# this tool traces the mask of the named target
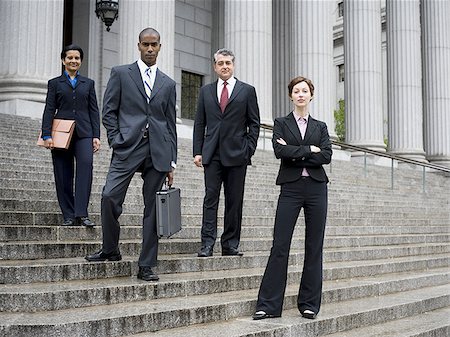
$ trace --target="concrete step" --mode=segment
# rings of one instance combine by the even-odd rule
[[[390,220],[396,223],[402,223],[406,221],[423,221],[426,223],[433,219],[443,219],[447,218],[447,210],[442,208],[433,212],[433,209],[418,209],[407,207],[393,207],[387,206],[382,209],[375,206],[356,206],[350,209],[347,207],[339,209],[339,205],[334,203],[330,206],[328,219],[340,218],[357,219],[362,218],[363,221],[384,220]],[[0,199],[0,209],[9,213],[30,211],[51,213],[50,212],[59,212],[59,205],[56,199],[45,199],[45,193],[36,193],[23,191],[22,198],[14,198]],[[257,214],[262,217],[273,217],[276,209],[276,200],[255,200],[244,198],[243,215],[248,216],[253,216]],[[201,215],[202,198],[192,198],[184,197],[182,191],[181,211],[183,215]],[[144,207],[142,195],[137,195],[127,194],[123,208],[124,214],[132,214],[141,213]],[[99,213],[101,208],[101,195],[92,194],[89,207],[89,213]],[[223,214],[224,204],[223,199],[218,206],[219,214]],[[55,193],[49,192],[47,198]],[[42,198],[38,197],[42,194]]]
[[[345,331],[327,335],[327,337],[382,337],[386,336],[405,337],[446,337],[450,336],[450,305],[441,309],[421,313],[421,314],[383,323],[361,328],[354,329],[350,331]]]
[[[21,162],[29,164],[41,162],[51,167],[51,156],[50,151],[40,148],[35,147],[34,142],[23,141],[25,142],[15,146],[8,143],[5,148],[0,148],[0,159],[8,164],[21,163]],[[351,166],[356,176],[349,176],[350,179],[355,181],[363,177],[377,177],[380,181],[391,180],[391,168],[371,165],[365,167],[356,163],[351,163],[335,160],[331,166],[324,167],[330,175],[345,173],[348,166]],[[258,149],[252,159],[252,165],[248,167],[250,171],[256,170],[262,172],[276,174],[280,165],[280,161],[275,159],[271,149],[266,151]],[[184,165],[193,169],[193,172],[202,172],[202,169],[195,168],[191,151],[191,140],[179,139],[179,144],[177,158],[177,164]],[[394,179],[400,181],[422,181],[423,176],[423,172],[419,170],[408,169],[403,167],[402,169],[394,168]],[[105,167],[109,166],[109,161],[111,157],[112,151],[103,148],[93,156],[95,165]],[[3,140],[0,137],[0,146]],[[184,146],[183,142],[188,142]],[[431,172],[426,174],[433,175]]]
[[[330,174],[331,183],[329,185],[330,189],[338,188],[343,191],[353,192],[361,189],[366,190],[370,187],[375,194],[381,194],[387,192],[399,195],[409,192],[412,184],[410,179],[404,182],[404,186],[398,186],[392,191],[390,185],[386,187],[384,183],[386,179],[382,178],[383,184],[380,184],[372,178],[367,178],[355,180],[344,172],[342,173]],[[5,178],[19,178],[27,180],[44,180],[53,181],[53,177],[52,166],[50,162],[47,163],[37,160],[32,161],[32,166],[29,159],[25,163],[23,160],[16,164],[7,163],[7,159],[0,162],[0,168],[1,176]],[[256,184],[263,185],[267,185],[271,188],[275,188],[275,178],[279,168],[272,168],[267,171],[268,167],[249,167],[247,177],[247,187]],[[184,178],[188,177],[195,185],[203,186],[203,175],[202,171],[198,170],[190,164],[179,163],[179,167],[176,172],[175,179],[175,183],[186,182]],[[109,164],[100,166],[94,161],[94,183],[104,184],[105,179]],[[446,181],[436,177],[434,185],[430,185],[433,180],[427,183],[427,191],[444,190],[443,182]],[[411,197],[420,196],[422,191],[420,189],[420,193],[411,193]],[[400,183],[402,180],[395,180]],[[417,190],[417,186],[413,188]],[[140,178],[135,180],[140,181]]]
[[[450,234],[443,234],[444,227],[438,227],[435,233],[424,233],[426,228],[418,227],[423,230],[419,233],[397,233],[388,229],[382,229],[377,232],[378,227],[367,230],[364,226],[359,228],[328,225],[325,240],[325,247],[333,247],[393,245],[412,243],[442,243],[450,241]],[[102,237],[102,230],[99,225],[93,228],[56,226],[18,226],[0,225],[0,242],[11,242],[18,243],[26,241],[39,241],[43,239],[54,242],[63,243],[71,243],[91,241],[100,242]],[[243,241],[271,241],[274,226],[258,226],[242,226],[241,237]],[[190,226],[184,228],[169,239],[161,239],[160,244],[168,241],[192,239],[200,241],[200,226]],[[141,238],[142,226],[122,226],[120,236],[122,240],[137,239]],[[294,239],[302,241],[304,227],[301,219],[294,232]],[[222,236],[222,228],[218,228],[218,237]],[[221,246],[217,242],[217,247]]]
[[[222,336],[239,337],[271,337],[275,336],[292,337],[298,337],[329,336],[333,333],[342,332],[342,337],[350,330],[362,327],[389,322],[404,318],[416,318],[420,324],[423,315],[432,315],[434,311],[443,318],[448,310],[449,286],[439,286],[424,289],[373,297],[369,299],[348,300],[324,305],[318,317],[314,320],[309,320],[301,317],[297,309],[284,310],[283,317],[266,320],[254,321],[247,314],[236,318],[230,317],[226,322],[211,322],[154,332],[149,332],[126,335],[130,337],[218,337]],[[444,320],[437,325],[436,332],[445,331],[445,325],[449,323]],[[384,337],[403,336],[401,335],[378,335],[373,336]],[[424,323],[434,321],[424,317]],[[438,337],[447,336],[438,334],[429,336]],[[356,336],[370,337],[370,335],[360,334]],[[405,336],[419,337],[413,334]],[[429,306],[424,306],[425,301]]]
[[[392,228],[392,234],[405,233],[449,233],[448,227],[450,220],[440,218],[414,219],[369,218],[365,217],[352,218],[346,217],[330,217],[327,221],[327,228],[340,226],[351,235],[352,231],[348,229],[353,226],[359,235],[364,235],[362,228],[367,228],[367,234],[389,232]],[[35,225],[47,225],[58,226],[62,224],[63,220],[61,215],[59,209],[47,211],[26,211],[20,210],[0,211],[0,225],[16,225],[20,226]],[[265,215],[248,215],[244,214],[243,219],[242,226],[271,226],[273,229],[274,219],[274,214]],[[193,214],[182,213],[182,228],[195,227],[201,228],[202,216],[198,211]],[[122,227],[129,226],[136,226],[142,223],[142,214],[131,214],[126,212],[120,216],[120,223]],[[100,227],[101,224],[99,211],[95,211],[90,210],[89,214],[92,220]],[[218,227],[223,226],[223,211],[218,214]],[[124,210],[131,213],[131,206],[124,204]],[[298,223],[301,227],[304,225],[303,217],[301,214]]]
[[[250,289],[258,289],[264,272],[264,268],[254,268],[250,269],[237,269],[232,272],[226,271],[215,271],[200,273],[162,274],[159,283],[142,281],[133,276],[98,280],[94,282],[86,280],[46,283],[22,284],[15,284],[5,285],[0,288],[0,312],[32,312],[56,310],[103,305],[167,298],[184,297]],[[432,286],[446,284],[450,275],[450,267],[419,271],[378,275],[368,278],[357,278],[350,280],[329,280],[324,282],[323,301],[327,303],[346,299],[368,297],[394,292],[416,289],[426,286]],[[288,282],[293,290],[301,276],[301,266],[290,266],[288,274]],[[288,294],[288,299],[295,295],[294,290]]]
[[[115,263],[108,262],[88,263],[83,257],[37,260],[0,260],[0,284],[13,284],[43,282],[53,282],[77,280],[101,279],[137,275],[137,256],[131,256],[123,255],[123,260]],[[433,253],[432,254],[412,255],[399,257],[381,258],[372,257],[371,259],[338,261],[325,260],[324,269],[324,279],[341,279],[415,270],[421,270],[431,268],[448,267],[450,263],[450,253]],[[192,272],[205,272],[209,271],[260,268],[265,268],[268,257],[267,253],[258,252],[246,253],[240,259],[218,256],[201,259],[196,257],[196,254],[183,254],[160,255],[158,259],[158,265],[155,270],[160,274]],[[303,252],[292,251],[289,260],[289,265],[303,265]],[[351,258],[351,253],[347,253],[346,257]]]
[[[257,289],[186,297],[181,300],[177,298],[168,298],[103,306],[98,306],[28,314],[18,313],[0,313],[2,329],[7,335],[44,335],[48,337],[66,335],[89,336],[119,336],[147,331],[156,331],[167,330],[162,333],[169,333],[168,329],[190,326],[184,329],[184,336],[199,336],[192,334],[194,325],[234,319],[245,316],[244,320],[261,327],[267,328],[268,321],[252,322],[248,316],[253,312],[257,293]],[[315,321],[301,319],[297,310],[286,310],[281,318],[271,320],[270,324],[272,329],[288,323],[293,336],[317,336],[336,332],[344,328],[349,329],[388,321],[393,319],[421,314],[426,311],[445,308],[450,300],[450,284],[442,285],[367,298],[334,303],[324,304],[321,314]],[[288,292],[294,300],[297,286],[288,288]],[[288,296],[285,309],[291,309],[290,301]],[[223,332],[216,336],[229,336]],[[211,329],[216,334],[218,329]],[[171,336],[177,336],[171,331]],[[423,303],[427,304],[425,309]]]
[[[100,240],[77,241],[56,241],[52,240],[48,241],[42,239],[35,241],[15,241],[0,243],[0,255],[4,260],[21,259],[38,259],[71,257],[84,256],[90,252],[97,249],[101,242]],[[444,253],[446,245],[450,251],[448,236],[446,241],[444,236],[438,240],[434,237],[435,243],[427,242],[412,243],[405,240],[399,240],[396,242],[392,239],[386,240],[384,236],[368,238],[336,237],[326,239],[326,247],[330,249],[347,248],[365,250],[377,250],[379,253],[388,251],[392,254],[404,254],[403,251],[409,251],[412,255],[416,251],[426,249],[439,250]],[[161,240],[159,246],[159,252],[162,254],[170,253],[175,254],[187,254],[196,252],[200,246],[200,236],[193,239],[183,238],[177,239]],[[240,248],[245,252],[256,251],[262,251],[266,252],[270,250],[272,244],[272,240],[271,236],[256,239],[253,237],[243,237],[240,244]],[[133,237],[121,240],[121,250],[123,254],[130,255],[139,254],[141,239]],[[292,247],[304,247],[304,241],[301,230],[297,232],[292,243]],[[219,252],[221,243],[217,243],[215,250]],[[86,232],[92,232],[92,228],[86,228]]]
[[[342,195],[330,191],[329,196],[329,212],[339,212],[352,213],[371,212],[376,216],[385,213],[390,217],[404,218],[409,217],[408,213],[413,216],[438,217],[450,218],[449,211],[445,208],[438,206],[441,204],[438,199],[428,202],[416,201],[421,207],[414,207],[415,201],[407,198],[401,199],[394,196],[389,196],[385,195],[383,199],[378,199],[368,198],[360,191],[358,200],[353,201]],[[50,204],[45,208],[58,207],[54,186],[50,186],[46,189],[25,188],[3,187],[0,200],[3,204],[3,209],[28,210],[44,211],[41,204],[46,203]],[[256,212],[256,209],[270,209],[275,210],[279,194],[274,192],[263,194],[257,192],[257,188],[248,188],[244,195],[244,208],[253,208],[248,211]],[[204,191],[199,189],[195,190],[186,189],[181,186],[182,205],[186,207],[190,206],[201,207],[203,203]],[[126,196],[125,204],[143,206],[142,193],[142,185],[130,187]],[[91,207],[100,207],[102,185],[94,185],[91,196]],[[219,207],[223,207],[224,199],[221,194]]]
[[[339,218],[374,218],[379,219],[386,218],[394,220],[404,220],[408,219],[417,220],[425,220],[445,218],[449,212],[445,209],[436,207],[419,209],[406,206],[397,206],[391,205],[383,207],[359,204],[346,207],[342,203],[336,202],[330,198],[330,206],[328,210],[328,219]],[[3,206],[3,211],[34,211],[47,212],[59,210],[58,202],[55,199],[55,191],[33,191],[25,190],[19,191],[10,189],[5,191],[4,189],[2,197],[6,199],[0,199],[0,207]],[[256,213],[262,216],[273,216],[275,213],[277,201],[273,200],[256,199],[245,195],[243,213],[245,215],[252,215]],[[181,203],[182,214],[199,214],[203,204],[203,197],[185,197],[183,191]],[[131,209],[135,209],[143,210],[143,200],[141,194],[127,194],[126,201],[124,205],[125,210]],[[101,207],[101,194],[92,192],[91,196],[89,209],[91,213],[99,212]],[[223,214],[224,206],[224,199],[219,200],[219,212]]]

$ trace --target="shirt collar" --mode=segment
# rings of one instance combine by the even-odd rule
[[[64,73],[69,80],[72,80],[69,74],[65,69],[64,72]],[[75,78],[77,78],[79,75],[79,71],[77,71],[76,74]]]
[[[227,80],[226,81],[229,86],[234,86],[236,82],[236,78],[233,76],[232,76]],[[221,78],[218,78],[218,87],[222,87],[224,82]]]
[[[305,119],[307,124],[308,121],[309,119],[309,114],[308,114],[304,117],[302,117],[296,114],[294,110],[293,113],[293,114],[296,121],[298,122],[302,119]]]
[[[141,75],[144,75],[146,70],[149,68],[140,58],[137,60],[137,64],[141,73]],[[150,67],[152,74],[156,74],[156,72],[158,68],[156,63]]]

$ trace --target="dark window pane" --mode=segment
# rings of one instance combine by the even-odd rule
[[[182,75],[181,102],[181,117],[187,119],[195,120],[195,115],[197,106],[197,102],[199,90],[202,84],[203,76],[185,71],[182,71]]]

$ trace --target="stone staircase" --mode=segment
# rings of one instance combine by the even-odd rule
[[[444,337],[450,334],[450,178],[427,172],[426,192],[422,192],[422,172],[406,168],[395,170],[395,187],[391,189],[391,172],[387,167],[369,166],[366,173],[363,166],[355,162],[334,161],[329,168],[329,209],[324,252],[324,286],[322,310],[315,321],[301,318],[295,305],[303,258],[303,216],[299,219],[292,246],[284,312],[281,318],[259,321],[252,320],[257,293],[269,252],[278,191],[274,183],[279,163],[270,151],[257,151],[247,175],[241,249],[245,253],[243,257],[221,257],[219,247],[214,257],[201,259],[195,256],[200,244],[201,209],[204,188],[202,171],[194,167],[191,156],[191,140],[179,139],[179,159],[174,184],[182,189],[182,231],[172,238],[160,240],[158,272],[161,281],[154,283],[137,280],[137,259],[140,249],[142,212],[141,179],[137,174],[130,185],[121,220],[121,250],[124,260],[117,262],[87,263],[83,256],[100,248],[101,232],[99,215],[101,192],[110,158],[104,134],[101,152],[95,156],[95,176],[89,212],[98,225],[93,228],[58,226],[62,221],[55,193],[50,153],[34,145],[40,122],[23,116],[0,115],[0,336],[131,336],[210,337],[219,336],[252,337],[299,336],[362,337],[371,336]],[[219,229],[222,224],[223,202],[219,211]]]

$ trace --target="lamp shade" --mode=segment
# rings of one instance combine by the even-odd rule
[[[96,0],[96,13],[97,17],[101,19],[105,24],[107,31],[110,31],[110,27],[114,21],[118,18],[119,2],[119,0]]]

